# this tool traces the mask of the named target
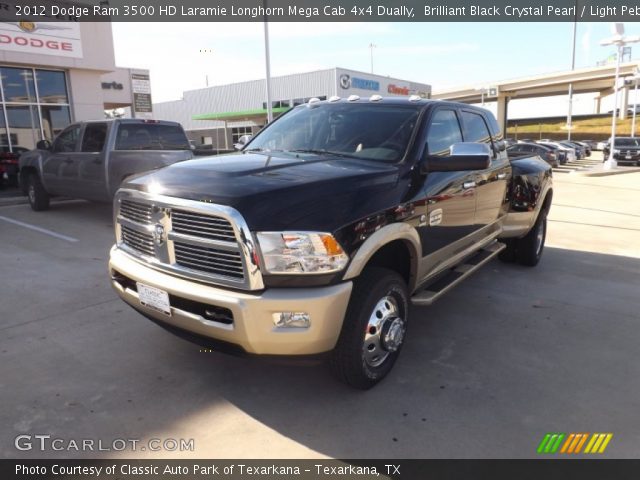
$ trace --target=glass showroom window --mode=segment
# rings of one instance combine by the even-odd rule
[[[2,116],[5,122],[0,122],[0,143],[2,148],[9,148],[13,151],[35,148],[37,142],[44,138],[50,141],[61,131],[71,123],[71,116],[65,71],[60,71],[10,67],[0,67],[0,85],[2,93]]]
[[[232,130],[232,143],[235,143],[234,144],[238,142],[240,137],[244,135],[251,135],[252,133],[252,127],[250,126],[242,126],[240,127],[233,127]]]

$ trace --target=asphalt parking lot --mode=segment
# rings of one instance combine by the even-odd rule
[[[545,256],[536,269],[493,262],[430,308],[413,308],[408,342],[391,376],[369,392],[354,391],[334,381],[323,366],[299,367],[208,353],[163,331],[123,304],[109,286],[106,261],[113,238],[110,206],[77,201],[55,203],[49,212],[33,213],[26,204],[0,207],[0,360],[0,387],[2,395],[0,452],[3,458],[127,457],[208,458],[535,458],[538,445],[546,432],[613,432],[605,458],[637,458],[640,447],[640,311],[637,304],[640,281],[640,173],[596,178],[558,174]],[[13,439],[20,434],[44,434],[64,439],[96,439],[110,446],[113,439],[194,439],[193,452],[106,451],[96,452],[16,450]]]

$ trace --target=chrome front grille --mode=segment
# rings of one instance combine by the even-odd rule
[[[117,246],[152,267],[199,281],[250,290],[258,290],[264,287],[251,234],[242,216],[234,208],[202,202],[193,201],[129,190],[119,190],[115,200],[115,218]]]
[[[136,251],[146,255],[153,256],[155,255],[154,243],[152,235],[131,228],[126,226],[121,226],[121,232],[123,243]]]
[[[133,221],[145,224],[149,224],[152,223],[152,205],[144,204],[138,202],[134,202],[129,200],[123,200],[120,204],[120,213],[123,217]]]
[[[243,266],[241,256],[239,252],[233,252],[200,246],[191,245],[176,241],[174,244],[176,263],[188,268],[199,270],[218,275],[231,277],[241,279],[243,278]]]
[[[235,234],[232,226],[230,222],[223,218],[200,214],[187,211],[173,209],[171,215],[172,231],[209,239],[222,241],[235,242]]]

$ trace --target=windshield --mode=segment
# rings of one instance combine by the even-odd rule
[[[639,140],[638,138],[616,138],[615,141],[615,146],[618,147],[622,146],[625,147],[636,147],[640,145]]]
[[[367,104],[324,103],[298,106],[263,131],[246,146],[245,151],[287,151],[301,153],[330,154],[349,157],[393,162],[402,159],[407,148],[418,119],[419,109],[414,106]]]

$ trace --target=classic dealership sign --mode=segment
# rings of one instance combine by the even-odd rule
[[[28,53],[78,58],[83,58],[80,28],[79,24],[75,22],[0,22],[0,50]]]
[[[409,87],[403,86],[398,86],[394,84],[390,84],[387,89],[389,94],[402,95],[409,95],[410,91]]]

